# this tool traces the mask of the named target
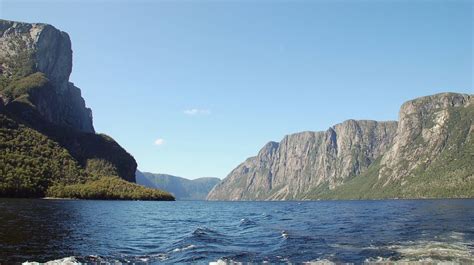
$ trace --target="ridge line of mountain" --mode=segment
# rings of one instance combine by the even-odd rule
[[[351,199],[374,198],[474,197],[474,171],[473,122],[474,112],[473,95],[447,92],[417,98],[403,103],[400,109],[398,121],[347,120],[329,127],[326,131],[306,131],[285,135],[280,142],[269,141],[255,156],[250,157],[230,172],[228,176],[209,193],[207,200],[280,200],[303,199]]]

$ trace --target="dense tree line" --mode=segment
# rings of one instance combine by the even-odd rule
[[[148,188],[132,183],[126,181],[117,177],[101,177],[99,180],[89,181],[83,184],[61,185],[57,185],[50,187],[47,191],[46,195],[51,197],[66,198],[89,199],[102,199],[125,200],[165,200],[169,201],[174,200],[174,197],[169,193],[159,190]]]
[[[44,135],[10,118],[5,113],[0,113],[0,197],[42,197],[46,196],[53,197],[87,199],[110,199],[153,200],[175,200],[172,195],[163,191],[148,188],[114,177],[106,176],[107,172],[116,171],[107,162],[100,160],[92,160],[88,163],[91,169],[85,169],[71,156],[67,150]],[[99,172],[97,175],[91,172]]]
[[[31,197],[43,196],[48,186],[57,183],[73,183],[85,181],[88,177],[78,164],[65,149],[38,132],[14,121],[4,114],[0,114],[0,196]]]

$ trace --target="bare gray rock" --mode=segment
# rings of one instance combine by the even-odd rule
[[[414,169],[423,164],[429,164],[446,146],[449,132],[447,124],[453,114],[449,109],[459,107],[466,108],[474,104],[474,100],[473,95],[452,93],[442,93],[434,95],[418,98],[407,102],[402,105],[399,114],[399,124],[393,145],[384,155],[381,161],[381,166],[379,174],[379,178],[386,177],[388,182],[408,176]]]
[[[0,20],[0,75],[7,77],[15,74],[13,71],[24,70],[25,65],[19,65],[20,63],[27,64],[31,61],[34,72],[40,72],[44,74],[49,82],[48,86],[54,91],[54,94],[48,93],[41,95],[37,94],[34,99],[40,113],[49,121],[61,125],[69,126],[75,129],[86,132],[94,132],[92,120],[92,113],[90,109],[86,107],[79,88],[75,87],[73,83],[69,82],[69,78],[72,68],[72,55],[71,42],[67,33],[61,31],[50,25],[37,23],[25,23],[2,20]]]
[[[473,198],[474,191],[474,96],[466,94],[442,93],[408,101],[401,106],[398,122],[353,121],[349,120],[334,126],[323,132],[303,132],[287,136],[279,143],[272,142],[266,145],[256,157],[249,158],[235,169],[207,195],[209,200],[277,200],[300,199],[363,199],[388,198]]]
[[[316,189],[321,188],[333,189],[352,177],[367,169],[372,162],[389,148],[395,135],[397,122],[391,121],[385,122],[349,120],[336,125],[323,132],[303,132],[285,136],[280,143],[270,142],[264,146],[256,157],[251,157],[235,169],[219,184],[209,193],[207,200],[275,200],[304,199]]]

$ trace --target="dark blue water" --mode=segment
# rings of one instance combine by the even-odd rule
[[[272,202],[168,202],[28,200],[0,199],[0,264],[9,264],[13,262],[34,261],[43,262],[68,257],[84,262],[105,261],[161,263],[207,263],[216,261],[259,262],[267,261],[274,263],[322,261],[361,263],[365,261],[408,260],[474,262],[474,200],[363,201]]]

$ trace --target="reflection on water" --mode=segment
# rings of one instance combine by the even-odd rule
[[[271,262],[275,263],[316,261],[333,262],[384,262],[388,260],[409,261],[431,261],[435,260],[474,263],[474,200],[363,201],[273,202],[151,202],[129,201],[79,201],[12,199],[0,199],[0,264],[6,264],[28,260],[41,262],[68,257],[72,260],[94,262],[107,261],[165,263],[206,263],[217,261]]]

